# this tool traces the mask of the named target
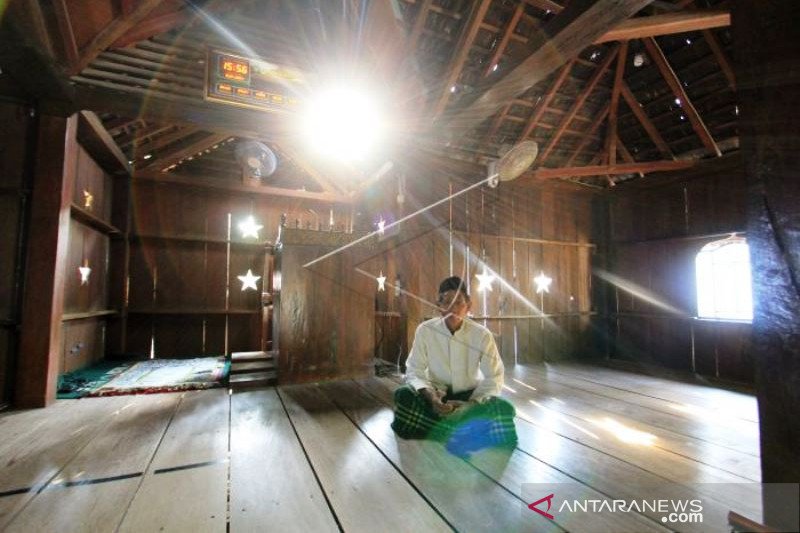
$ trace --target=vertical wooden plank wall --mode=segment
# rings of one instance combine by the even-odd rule
[[[590,295],[593,246],[590,242],[593,194],[563,190],[549,187],[542,189],[501,184],[497,189],[480,188],[453,199],[453,274],[468,280],[471,289],[473,318],[493,330],[505,364],[536,362],[563,359],[590,349],[588,341],[589,319],[593,311]],[[409,229],[396,238],[396,246],[364,263],[363,269],[376,277],[380,271],[400,277],[408,294],[395,295],[391,289],[377,296],[378,307],[377,354],[392,363],[403,362],[412,343],[415,329],[423,320],[439,315],[434,306],[438,283],[450,274],[449,225],[450,205],[443,205],[420,217],[425,228]],[[476,275],[483,272],[484,262],[488,269],[506,281],[507,285],[495,279],[491,291],[479,292]],[[549,293],[538,294],[533,280],[541,271],[553,279]],[[405,325],[402,337],[395,330],[381,338],[381,330],[386,331],[386,314],[396,322]],[[427,191],[431,199],[436,194],[447,195],[441,186],[435,191]],[[417,194],[422,205],[423,193]]]
[[[659,186],[644,188],[618,187],[611,199],[611,272],[633,285],[632,290],[642,290],[656,300],[677,310],[670,312],[648,300],[613,285],[610,356],[741,382],[753,382],[753,366],[746,356],[751,329],[748,323],[695,320],[696,313],[695,257],[703,246],[732,232],[744,232],[746,192],[743,174],[736,161],[730,160],[703,174],[675,180]]]
[[[59,366],[59,373],[67,372],[90,365],[104,357],[107,319],[112,312],[109,306],[109,287],[111,230],[102,226],[111,226],[112,201],[114,192],[112,177],[101,168],[79,143],[75,147],[77,154],[74,184],[71,193],[71,211],[74,217],[69,226],[68,254],[64,267],[64,307],[62,319],[62,345]],[[87,265],[91,271],[86,282],[82,282],[79,269]]]
[[[14,366],[19,341],[17,331],[21,316],[19,287],[24,257],[19,252],[23,237],[23,222],[30,196],[27,180],[30,171],[32,144],[30,132],[35,131],[29,107],[0,102],[0,122],[4,125],[0,133],[0,226],[2,230],[0,234],[0,408],[11,400]]]
[[[159,183],[141,178],[134,178],[131,193],[133,215],[132,220],[126,336],[126,353],[149,357],[152,348],[154,357],[194,357],[260,349],[266,328],[262,323],[261,293],[265,275],[265,259],[277,237],[281,216],[286,213],[289,226],[308,227],[317,223],[319,217],[310,211],[327,215],[331,206],[303,200],[293,200],[266,196],[256,193],[229,192],[171,183]],[[251,237],[244,238],[238,226],[250,215],[261,227],[258,239]],[[245,275],[248,269],[261,278],[257,282],[258,290],[243,291],[238,276]],[[343,227],[348,223],[349,209],[334,207],[334,224]]]

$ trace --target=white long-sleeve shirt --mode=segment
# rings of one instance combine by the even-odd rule
[[[504,373],[504,367],[492,334],[486,327],[465,318],[460,328],[452,335],[442,317],[426,320],[418,326],[412,348],[406,363],[406,382],[415,389],[432,388],[445,391],[449,385],[455,393],[475,389],[470,399],[480,401],[490,396],[499,396],[502,390]]]

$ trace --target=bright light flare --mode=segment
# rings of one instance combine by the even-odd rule
[[[377,98],[364,90],[342,84],[328,88],[311,97],[303,117],[303,129],[313,149],[322,155],[346,162],[353,162],[362,160],[374,150],[386,138],[386,122]]]
[[[590,420],[593,424],[604,429],[620,441],[625,443],[638,445],[653,446],[657,438],[655,435],[632,428],[610,418],[606,417],[601,420]]]

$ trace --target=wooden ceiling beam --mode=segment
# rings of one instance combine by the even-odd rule
[[[695,131],[700,138],[705,147],[718,157],[722,155],[720,150],[709,131],[690,99],[677,75],[670,65],[663,51],[653,38],[649,38],[644,40],[645,47],[659,70],[676,97],[680,99],[680,104]]]
[[[165,147],[182,139],[184,139],[200,130],[200,128],[193,126],[189,126],[187,127],[180,127],[175,131],[151,140],[135,147],[136,148],[135,153],[132,153],[132,158],[141,159],[147,154]]]
[[[66,0],[53,0],[52,5],[61,35],[62,39],[66,63],[70,69],[74,66],[78,64],[79,58],[79,52],[74,33],[68,9],[66,4]]]
[[[484,77],[488,77],[494,71],[494,67],[498,64],[503,55],[516,27],[525,11],[526,4],[526,0],[520,0],[516,7],[511,19],[505,30],[499,43],[497,44],[490,60],[487,64],[486,70],[484,72]]]
[[[606,140],[606,149],[608,156],[608,164],[613,166],[616,162],[616,155],[617,151],[616,147],[618,122],[618,106],[621,88],[625,70],[628,47],[628,41],[623,41],[620,46],[611,97],[609,111],[609,116]]]
[[[523,93],[544,79],[571,58],[577,57],[584,49],[612,28],[628,18],[647,5],[652,0],[572,0],[563,11],[543,27],[543,37],[536,49],[530,56],[504,76],[448,122],[445,126],[454,133],[462,133],[473,129],[512,99]]]
[[[160,0],[139,0],[135,7],[131,7],[129,12],[113,20],[103,29],[85,46],[80,51],[80,56],[78,61],[71,70],[71,73],[76,74],[85,68],[93,59],[110,46],[118,39],[145,19],[150,13],[154,9],[163,2]]]
[[[638,101],[626,83],[622,80],[621,89],[622,96],[626,101],[629,107],[640,123],[645,130],[651,140],[665,158],[674,158],[674,155],[666,142],[645,112],[642,106]]]
[[[231,137],[226,134],[210,134],[184,147],[158,157],[146,165],[142,170],[154,170],[159,169],[163,170],[181,161],[213,146]]]
[[[711,30],[704,30],[702,34],[718,63],[723,73],[728,81],[730,87],[734,90],[736,89],[736,81],[734,71],[728,58],[717,39]]]
[[[280,143],[279,149],[286,156],[301,170],[322,188],[325,192],[336,195],[343,195],[347,192],[333,180],[322,174],[315,166],[308,162],[307,158],[303,157],[299,151],[287,143]]]
[[[730,11],[716,9],[662,14],[635,18],[624,21],[600,37],[596,43],[635,39],[704,30],[730,26],[731,22]]]
[[[580,154],[593,137],[593,136],[607,116],[610,108],[610,102],[596,116],[595,120],[583,136],[577,147],[567,161],[565,166],[571,166],[575,160]]]
[[[566,80],[575,62],[573,59],[567,63],[562,69],[553,84],[545,95],[540,104],[532,113],[520,137],[520,141],[527,139],[539,122],[552,101]]]
[[[659,172],[679,170],[690,168],[696,164],[696,160],[672,160],[670,161],[653,161],[619,164],[611,166],[607,165],[594,165],[574,167],[550,168],[539,168],[523,175],[520,179],[535,180],[540,180],[569,177],[586,177],[612,175]]]
[[[74,103],[80,109],[89,109],[99,112],[109,112],[122,116],[137,117],[141,120],[170,123],[178,125],[198,126],[202,129],[237,136],[274,139],[290,132],[283,121],[275,114],[210,103],[178,96],[156,95],[142,89],[93,80],[86,80],[94,85],[78,84],[75,88]]]
[[[618,45],[612,50],[597,67],[592,76],[574,102],[568,113],[563,117],[559,125],[544,148],[539,155],[538,160],[540,164],[546,160],[551,151],[556,145],[574,117],[583,105],[588,97],[596,87],[600,80],[605,74],[613,61],[617,57]]]
[[[451,89],[456,83],[462,71],[469,54],[470,49],[480,29],[480,25],[484,18],[491,4],[491,0],[477,0],[473,5],[471,13],[464,27],[457,45],[455,49],[456,51],[444,77],[444,82],[441,88],[441,93],[432,108],[431,115],[434,119],[443,113],[446,107],[451,94]]]
[[[235,182],[226,182],[215,177],[192,174],[181,175],[180,173],[170,172],[136,171],[133,176],[134,182],[138,180],[144,180],[211,189],[219,190],[250,195],[254,194],[312,200],[340,204],[351,204],[351,199],[345,196],[322,192],[318,192],[259,185],[247,185]]]
[[[413,24],[412,29],[407,41],[406,48],[409,55],[413,54],[415,52],[419,39],[423,32],[427,18],[428,12],[434,0],[423,0],[420,6],[419,6],[417,14]]]

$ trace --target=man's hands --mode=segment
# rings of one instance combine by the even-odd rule
[[[477,402],[472,401],[468,401],[450,400],[446,402],[442,401],[446,393],[435,389],[423,388],[418,391],[431,405],[433,409],[438,415],[442,416],[455,413],[466,409]]]
[[[450,414],[457,408],[451,402],[443,403],[444,392],[433,389],[424,388],[419,390],[419,393],[429,402],[436,413],[441,416]]]

